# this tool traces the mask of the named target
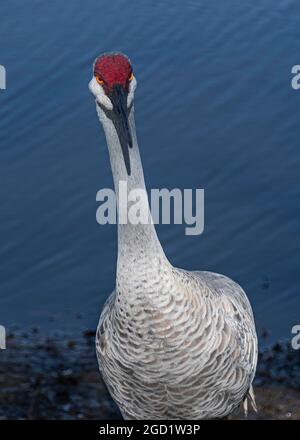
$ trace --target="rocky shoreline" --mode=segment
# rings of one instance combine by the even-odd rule
[[[11,419],[25,419],[29,420],[44,419],[86,419],[107,420],[120,419],[120,414],[117,408],[111,400],[98,372],[94,346],[94,331],[86,331],[76,340],[71,339],[64,335],[58,335],[51,337],[40,335],[37,329],[33,329],[29,334],[9,334],[7,340],[7,350],[0,350],[0,420]],[[277,343],[260,353],[255,384],[255,391],[259,414],[250,412],[248,419],[300,419],[300,350],[294,352],[288,343]],[[237,413],[232,419],[243,418],[242,413]]]

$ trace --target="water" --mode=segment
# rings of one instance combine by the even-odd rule
[[[96,117],[93,100],[87,88],[94,56],[104,51],[121,50],[131,57],[139,84],[136,94],[136,121],[148,188],[205,188],[205,232],[199,237],[184,236],[184,226],[159,226],[158,232],[167,255],[173,264],[184,268],[210,270],[226,274],[239,282],[247,292],[253,306],[259,332],[264,328],[271,330],[271,339],[289,337],[292,325],[300,322],[299,219],[300,178],[299,117],[300,92],[291,89],[291,67],[300,62],[299,1],[287,0],[277,4],[270,0],[253,1],[221,0],[149,1],[101,0],[62,2],[31,1],[25,2],[9,1],[1,3],[0,62],[7,70],[7,91],[0,91],[0,173],[1,177],[0,268],[0,323],[10,328],[15,324],[22,328],[41,326],[44,330],[65,329],[78,333],[83,327],[95,327],[104,299],[113,290],[116,260],[116,226],[99,226],[95,220],[97,205],[95,195],[100,188],[113,186],[104,137]]]

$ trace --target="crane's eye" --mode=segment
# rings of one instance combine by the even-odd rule
[[[97,84],[103,85],[104,83],[104,81],[101,77],[97,76],[95,77],[97,82],[99,83]]]
[[[129,76],[128,81],[132,81],[134,77],[133,73],[131,73],[130,78]]]

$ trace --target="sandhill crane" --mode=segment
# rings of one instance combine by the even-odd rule
[[[246,295],[240,286],[225,276],[211,272],[182,270],[172,266],[165,255],[156,233],[154,224],[150,221],[146,224],[118,224],[118,253],[115,289],[106,302],[102,311],[96,335],[96,349],[101,373],[110,392],[125,419],[166,419],[189,420],[220,418],[227,416],[244,401],[244,407],[248,399],[255,406],[252,383],[255,374],[257,358],[257,338],[252,310]],[[104,130],[108,147],[117,200],[120,181],[126,181],[129,190],[146,188],[136,135],[133,100],[137,83],[129,59],[121,53],[106,53],[96,59],[93,68],[93,77],[88,86],[95,98],[97,113]]]

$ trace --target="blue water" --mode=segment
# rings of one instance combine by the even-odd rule
[[[158,232],[167,255],[173,264],[184,268],[216,271],[232,277],[244,287],[252,303],[259,333],[264,327],[271,332],[270,338],[289,337],[292,325],[300,322],[300,277],[299,262],[300,240],[300,127],[299,123],[300,93],[291,88],[291,66],[300,63],[300,3],[296,0],[271,1],[231,0],[140,1],[104,0],[62,2],[22,1],[1,2],[0,33],[0,63],[7,69],[7,90],[0,92],[0,203],[0,323],[10,328],[15,324],[22,328],[41,326],[44,330],[63,329],[79,332],[82,328],[95,326],[104,300],[114,286],[116,258],[116,226],[99,226],[95,219],[97,204],[95,197],[99,189],[112,186],[111,172],[104,137],[96,117],[94,102],[87,87],[94,57],[103,51],[120,50],[130,55],[138,82],[136,97],[136,120],[148,188],[205,188],[205,231],[199,237],[185,236],[184,225],[159,226]]]

